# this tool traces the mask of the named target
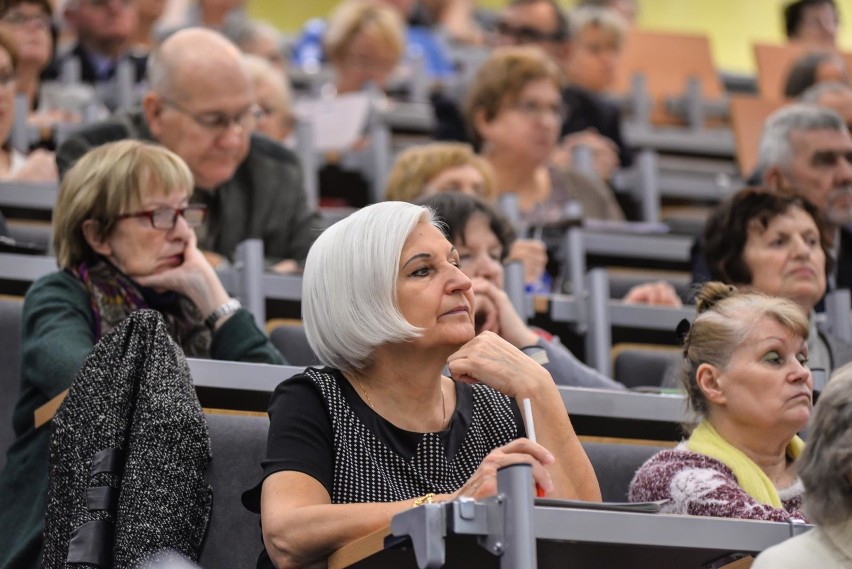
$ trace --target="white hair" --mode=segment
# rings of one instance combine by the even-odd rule
[[[345,371],[361,370],[370,363],[373,351],[381,345],[408,341],[422,335],[422,329],[411,324],[403,317],[397,302],[396,286],[401,254],[405,241],[418,223],[425,222],[438,226],[431,209],[404,202],[383,202],[363,208],[325,230],[311,247],[306,260],[303,279],[302,312],[309,344],[323,364]]]

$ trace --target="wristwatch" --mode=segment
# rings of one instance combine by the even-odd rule
[[[224,317],[234,313],[242,307],[242,306],[239,300],[235,298],[229,298],[227,301],[215,309],[205,320],[205,325],[211,329],[214,329],[217,322]]]

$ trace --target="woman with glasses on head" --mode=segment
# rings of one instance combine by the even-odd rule
[[[284,363],[280,355],[254,323],[253,317],[228,295],[198,247],[193,229],[204,221],[205,207],[188,203],[194,180],[184,162],[168,149],[136,141],[121,141],[100,146],[82,157],[64,176],[54,212],[54,242],[60,271],[43,277],[29,289],[24,303],[21,348],[21,387],[13,418],[17,439],[9,450],[0,485],[0,566],[35,567],[39,556],[47,490],[48,426],[34,427],[34,411],[68,388],[95,343],[134,311],[148,307],[161,312],[169,332],[187,356],[267,363]]]
[[[589,218],[622,220],[624,216],[611,190],[602,182],[593,180],[574,171],[549,165],[549,160],[557,144],[561,126],[566,115],[559,89],[559,73],[557,67],[539,48],[529,47],[500,47],[481,67],[468,93],[465,115],[470,129],[481,149],[481,154],[491,165],[495,172],[497,195],[513,191],[518,197],[521,218],[529,226],[557,223],[572,215]],[[572,209],[569,204],[580,206]]]

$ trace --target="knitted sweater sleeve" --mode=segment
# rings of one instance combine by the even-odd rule
[[[667,500],[661,510],[666,513],[773,521],[786,521],[790,519],[808,520],[805,514],[798,509],[801,501],[800,496],[793,497],[784,501],[784,508],[777,509],[756,501],[740,487],[732,471],[720,461],[679,448],[660,452],[649,459],[637,472],[630,484],[629,500],[635,502]]]

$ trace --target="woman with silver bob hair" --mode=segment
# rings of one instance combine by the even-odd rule
[[[829,569],[852,567],[852,473],[852,363],[836,371],[815,407],[807,444],[799,462],[799,475],[805,487],[804,508],[817,528],[768,549],[755,560],[752,569],[807,569],[814,567]]]
[[[259,567],[295,567],[320,563],[334,550],[388,524],[393,515],[420,504],[463,497],[480,498],[495,494],[497,469],[515,463],[530,463],[536,483],[551,497],[601,500],[596,478],[574,431],[552,378],[544,368],[497,335],[487,332],[474,337],[474,298],[469,278],[459,269],[458,253],[442,233],[430,209],[402,202],[383,202],[360,210],[326,230],[313,245],[307,257],[303,285],[303,315],[310,344],[327,368],[312,368],[279,384],[269,405],[270,428],[263,482],[245,495],[248,508],[260,510],[265,548]],[[528,440],[517,401],[530,399],[537,424],[538,443]]]

